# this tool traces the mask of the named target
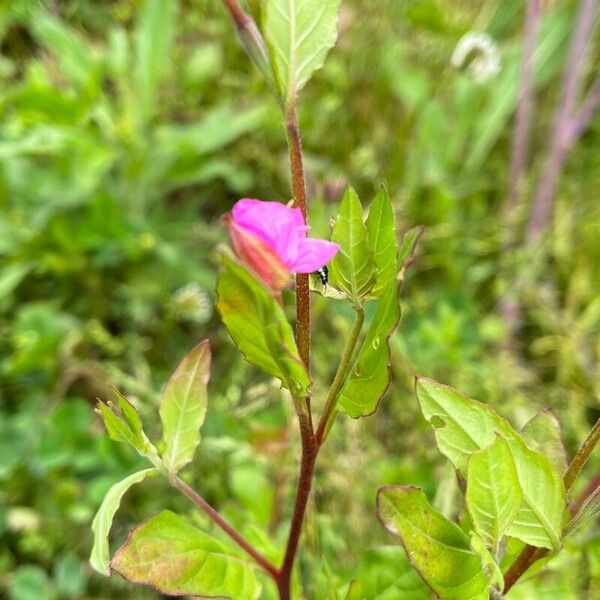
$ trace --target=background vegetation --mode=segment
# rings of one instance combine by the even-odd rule
[[[107,397],[113,384],[129,395],[143,414],[155,414],[159,390],[178,361],[200,338],[211,337],[215,357],[204,443],[192,478],[198,489],[250,538],[266,545],[265,531],[284,537],[296,468],[297,433],[286,425],[292,407],[278,389],[238,358],[212,307],[217,245],[226,238],[219,218],[241,196],[285,200],[289,195],[285,143],[277,108],[238,44],[227,16],[217,0],[172,2],[168,11],[157,1],[15,0],[0,5],[0,594],[15,600],[60,600],[72,598],[154,598],[157,594],[93,574],[87,563],[91,543],[90,520],[109,485],[141,466],[135,454],[109,440],[93,412],[95,397]],[[539,38],[531,163],[517,212],[509,219],[503,212],[509,181],[510,143],[518,94],[519,62],[524,11],[522,0],[383,0],[373,3],[345,0],[339,44],[301,97],[300,110],[315,231],[327,234],[328,217],[348,180],[367,199],[385,182],[404,228],[427,225],[417,258],[405,284],[402,325],[393,339],[395,381],[377,415],[359,422],[341,419],[323,454],[299,567],[306,575],[305,599],[326,598],[330,587],[363,576],[374,598],[422,598],[403,556],[376,521],[373,496],[381,483],[418,483],[448,517],[458,513],[454,472],[434,453],[432,437],[418,413],[412,384],[415,373],[432,376],[492,405],[519,426],[546,405],[557,413],[571,455],[600,413],[600,120],[597,116],[570,155],[560,186],[552,219],[535,260],[521,250],[523,226],[544,154],[577,3],[567,0],[546,0]],[[600,598],[600,535],[594,527],[576,536],[540,576],[510,592],[516,598]],[[316,386],[330,379],[351,318],[340,304],[316,301]],[[469,31],[487,31],[499,48],[502,70],[485,82],[476,82],[469,68],[455,69],[449,60],[460,38]],[[160,481],[151,480],[129,493],[119,517],[120,533],[161,507],[177,506],[202,519]],[[510,340],[497,305],[524,272],[526,281],[520,293],[522,317],[518,335]],[[585,76],[590,82],[600,66],[597,31]],[[589,464],[590,478],[600,471],[600,456]],[[244,526],[250,513],[261,528]]]

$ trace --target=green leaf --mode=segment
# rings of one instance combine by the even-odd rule
[[[518,513],[521,505],[522,495],[516,468],[508,443],[500,436],[496,436],[494,442],[489,446],[472,454],[468,460],[466,500],[468,510],[476,531],[483,539],[488,547],[496,551],[498,543]]]
[[[97,411],[102,417],[109,436],[116,441],[128,443],[138,451],[141,455],[145,456],[155,463],[159,460],[157,452],[153,445],[151,444],[143,430],[141,420],[135,408],[126,399],[116,388],[114,391],[117,397],[118,406],[115,406],[110,400],[107,404],[99,400],[97,406]]]
[[[394,278],[389,283],[379,299],[374,317],[364,341],[349,375],[341,390],[337,406],[338,410],[354,418],[366,416],[376,411],[379,402],[387,390],[390,380],[390,367],[391,353],[389,345],[389,340],[399,321],[400,315],[399,299],[400,283]]]
[[[151,585],[162,593],[172,595],[187,595],[231,598],[238,600],[251,600],[258,597],[260,589],[252,563],[209,535],[170,511],[162,511],[144,522],[133,530],[125,543],[117,552],[111,562],[111,567],[130,582]]]
[[[365,596],[362,591],[362,586],[358,581],[354,580],[350,582],[346,595],[345,594],[344,600],[363,600]]]
[[[585,500],[576,514],[567,525],[565,529],[565,535],[570,533],[582,525],[587,521],[596,517],[600,512],[600,487],[597,487]]]
[[[32,565],[24,565],[18,567],[12,574],[9,586],[8,597],[12,600],[53,600],[55,596],[52,583],[45,571],[41,567]]]
[[[544,547],[554,550],[559,547],[566,496],[563,479],[546,457],[528,448],[524,441],[508,422],[500,417],[488,406],[467,397],[456,390],[427,378],[417,378],[417,395],[423,414],[434,428],[438,448],[466,478],[467,472],[467,461],[472,454],[492,444],[497,434],[502,436],[507,442],[514,460],[523,497],[521,509],[506,533],[536,547]]]
[[[140,482],[152,473],[156,473],[156,469],[150,468],[135,473],[115,484],[109,489],[103,500],[101,505],[92,522],[92,531],[94,535],[93,545],[90,557],[90,563],[93,568],[100,573],[109,576],[110,574],[110,556],[108,538],[114,516],[118,509],[121,501],[124,495],[129,489],[133,485]]]
[[[197,446],[200,440],[200,429],[205,419],[207,407],[207,385],[210,375],[211,354],[209,340],[204,340],[193,349],[181,362],[167,384],[163,393],[159,412],[162,424],[164,449],[162,459],[169,472],[175,473],[192,460]]]
[[[74,85],[81,89],[89,91],[96,85],[99,73],[99,64],[90,52],[90,48],[76,32],[62,21],[52,16],[44,10],[39,10],[31,17],[30,22],[39,41],[47,47],[48,51],[55,55],[62,74],[69,78]]]
[[[217,285],[217,307],[224,323],[234,341],[249,362],[271,375],[280,379],[285,387],[298,397],[307,395],[310,382],[306,369],[299,356],[295,342],[292,328],[282,308],[268,290],[245,268],[227,256],[223,256],[223,266],[220,272]]]
[[[287,104],[293,101],[315,71],[323,66],[327,53],[336,42],[340,5],[340,0],[267,0],[264,12],[264,35],[271,57],[275,78],[283,103]]]
[[[387,286],[390,281],[396,278],[398,266],[397,247],[395,224],[395,217],[392,204],[389,195],[384,187],[382,186],[372,202],[366,222],[369,238],[369,245],[373,254],[377,272],[375,285],[371,292],[372,297],[378,297]]]
[[[557,471],[562,475],[566,472],[568,463],[566,450],[563,443],[560,423],[556,415],[552,409],[544,409],[527,422],[523,428],[521,433],[528,446],[532,449],[538,451],[549,459]]]
[[[412,567],[404,550],[399,544],[395,546],[380,546],[364,551],[361,555],[353,574],[355,580],[349,589],[345,600],[430,600],[431,592],[418,574]]]
[[[376,266],[373,254],[369,246],[369,238],[367,229],[363,221],[361,203],[354,189],[349,187],[343,198],[332,234],[332,240],[340,245],[340,250],[333,259],[329,269],[330,281],[334,287],[346,293],[355,306],[361,306],[363,300],[371,291],[376,281]]]
[[[140,14],[136,27],[137,51],[136,70],[137,84],[140,96],[140,101],[137,109],[141,123],[145,124],[152,115],[156,105],[156,91],[162,73],[165,69],[170,49],[178,3],[174,0],[147,0]]]
[[[468,536],[456,525],[434,510],[420,489],[409,486],[386,486],[379,490],[377,498],[378,514],[379,518],[388,531],[399,538],[413,566],[432,590],[442,598],[451,598],[455,600],[487,599],[489,581],[484,572],[480,556],[471,549]]]
[[[156,134],[157,147],[152,149],[157,160],[181,161],[191,155],[197,163],[198,155],[214,155],[217,151],[230,144],[246,133],[259,128],[264,121],[268,113],[268,104],[257,104],[244,108],[227,103],[221,104],[211,110],[204,113],[202,118],[199,122],[185,125],[177,124],[161,125],[157,127]]]
[[[491,585],[501,592],[504,588],[504,579],[502,571],[500,567],[488,549],[483,539],[474,531],[470,531],[469,535],[471,548],[480,558],[484,571],[486,574]]]

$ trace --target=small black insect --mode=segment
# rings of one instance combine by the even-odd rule
[[[326,286],[328,282],[328,274],[329,274],[327,266],[323,266],[320,268],[314,273],[322,284]]]

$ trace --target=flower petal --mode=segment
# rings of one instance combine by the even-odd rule
[[[253,199],[242,199],[235,204],[232,211],[234,221],[240,226],[255,234],[270,246],[286,265],[297,256],[299,242],[306,236],[307,229],[300,209],[289,207],[279,202],[270,202]]]
[[[291,271],[267,243],[244,227],[240,227],[231,217],[225,214],[224,218],[227,224],[233,249],[236,254],[246,265],[250,267],[262,282],[277,295],[288,285],[291,278]]]
[[[320,268],[325,265],[336,255],[340,248],[339,244],[323,240],[306,238],[299,243],[298,252],[292,264],[287,264],[292,272],[301,273],[311,273],[316,271]]]

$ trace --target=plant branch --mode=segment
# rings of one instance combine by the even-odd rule
[[[308,414],[301,413],[299,419],[302,447],[302,452],[300,472],[297,488],[295,504],[283,562],[276,580],[279,592],[280,600],[290,600],[291,577],[304,520],[306,509],[310,494],[315,464],[318,452],[318,448],[313,434],[311,421]]]
[[[566,491],[568,492],[576,478],[579,474],[591,455],[595,447],[600,441],[600,420],[598,420],[578,450],[571,462],[563,478]],[[506,594],[524,573],[536,562],[548,554],[548,550],[544,548],[538,548],[527,545],[511,565],[504,576],[504,594]]]
[[[365,316],[364,309],[357,309],[355,320],[342,357],[327,397],[317,428],[315,436],[317,444],[320,446],[323,442],[328,428],[330,418],[334,412],[337,402],[339,393],[342,387],[357,343],[361,332]]]
[[[251,545],[245,538],[223,519],[219,513],[209,504],[194,490],[176,475],[169,478],[172,485],[186,496],[202,511],[257,563],[260,567],[270,575],[276,581],[280,574],[278,569],[266,558]]]

